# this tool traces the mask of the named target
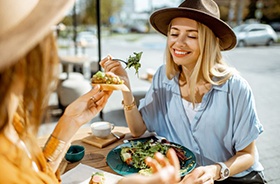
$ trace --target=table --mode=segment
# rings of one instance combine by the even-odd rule
[[[146,73],[145,73],[139,77],[141,78],[139,79],[145,80],[149,82],[152,82],[153,77],[156,71],[150,68],[149,67],[146,71]]]
[[[81,145],[85,147],[85,154],[84,158],[80,161],[79,162],[71,163],[67,161],[64,159],[61,163],[59,168],[60,170],[61,175],[62,174],[77,166],[80,163],[91,166],[98,169],[111,173],[116,174],[107,164],[106,161],[106,157],[110,150],[119,145],[122,144],[124,139],[131,139],[133,138],[130,132],[128,127],[124,127],[116,126],[113,131],[120,132],[121,132],[125,134],[124,138],[119,140],[104,148],[98,148],[86,143],[82,142],[82,139],[87,136],[91,134],[91,132],[90,127],[88,127],[80,128],[78,132],[75,135],[73,139],[72,144],[77,144]],[[48,137],[49,136],[44,136],[46,137],[42,137],[38,138],[38,142],[41,147],[43,147]]]
[[[91,77],[91,66],[90,68],[91,63],[96,62],[97,64],[98,60],[97,57],[90,57],[86,55],[72,55],[68,56],[59,56],[61,63],[63,66],[63,68],[66,68],[67,75],[67,79],[68,77],[70,72],[73,71],[73,66],[76,65],[81,65],[83,68],[83,73],[85,78],[88,79]]]

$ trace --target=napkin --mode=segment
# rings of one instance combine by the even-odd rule
[[[84,164],[79,163],[75,168],[74,168],[70,170],[61,176],[62,182],[62,184],[88,184],[90,179],[93,172],[103,172],[105,177],[105,184],[114,184],[122,178],[122,176],[117,175],[94,168]]]

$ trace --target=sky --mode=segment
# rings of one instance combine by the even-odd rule
[[[165,6],[163,5],[174,7],[174,6],[178,6],[179,5],[181,1],[179,0],[134,0],[135,2],[135,9],[138,13],[139,12],[147,10],[150,10],[151,4],[154,7]]]

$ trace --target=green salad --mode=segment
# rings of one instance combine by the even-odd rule
[[[131,165],[138,169],[147,169],[148,167],[145,162],[145,159],[148,157],[153,157],[156,152],[159,152],[163,154],[164,155],[166,155],[167,150],[170,148],[169,146],[162,144],[158,142],[153,142],[150,140],[146,142],[142,142],[138,141],[137,142],[131,141],[131,147],[123,147],[121,150],[121,157],[124,162],[126,162],[126,164]]]
[[[167,140],[163,140],[160,142],[158,142],[153,139],[149,139],[149,140],[143,142],[139,141],[130,141],[131,146],[126,146],[121,148],[121,151],[120,156],[123,162],[140,170],[139,173],[142,174],[147,175],[151,174],[151,169],[146,165],[145,160],[148,157],[153,157],[156,152],[160,152],[165,156],[169,148],[173,148],[175,150],[176,154],[177,155],[180,162],[181,170],[181,172],[185,172],[188,168],[193,166],[193,163],[186,167],[185,166],[186,161],[187,161],[193,157],[187,157],[186,155],[186,151],[179,146],[169,142]]]

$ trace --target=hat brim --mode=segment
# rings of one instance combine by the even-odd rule
[[[57,23],[65,16],[67,12],[73,5],[75,1],[73,0],[40,0],[36,6],[28,16],[11,30],[8,31],[1,35],[0,36],[0,56],[1,54],[0,71],[4,68],[9,66],[14,63],[23,56],[51,31],[51,27]]]
[[[197,21],[205,25],[210,28],[213,32],[220,40],[220,45],[223,50],[229,50],[235,47],[236,45],[236,36],[232,29],[229,26],[229,25],[224,22],[223,21],[201,11],[189,8],[183,8],[179,7],[177,8],[168,8],[159,10],[154,12],[150,17],[150,22],[153,27],[159,32],[165,35],[166,37],[168,30],[168,26],[170,23],[172,19],[179,17],[189,18]]]

